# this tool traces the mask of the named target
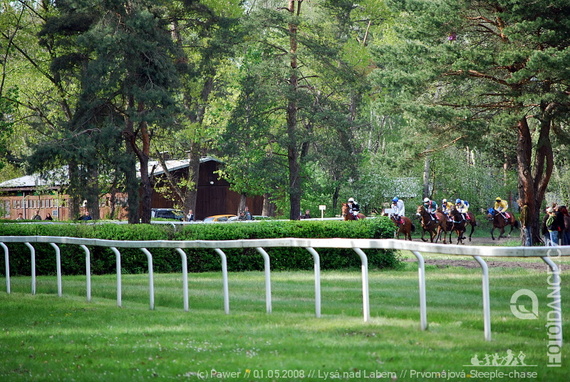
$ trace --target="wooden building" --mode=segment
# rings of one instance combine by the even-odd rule
[[[21,213],[24,219],[32,219],[38,212],[43,221],[48,213],[52,215],[54,220],[69,220],[69,196],[61,193],[63,182],[56,179],[65,179],[60,170],[58,175],[55,171],[48,175],[47,179],[38,175],[31,175],[9,180],[0,183],[0,218],[16,220]],[[210,215],[223,214],[237,214],[241,197],[238,193],[231,191],[229,183],[218,176],[217,171],[221,161],[211,157],[205,157],[200,160],[200,171],[197,189],[197,198],[196,207],[194,212],[196,219],[201,220]],[[166,160],[166,165],[174,179],[181,179],[187,176],[189,160]],[[162,187],[156,187],[153,193],[152,200],[152,208],[174,208],[175,202],[166,197],[161,191]],[[149,172],[153,173],[154,185],[164,185],[165,172],[158,162],[149,162]],[[260,195],[246,200],[246,204],[252,214],[260,215],[263,207],[263,199]],[[101,196],[100,213],[101,220],[107,218],[111,210],[111,194]],[[115,195],[117,205],[125,205],[127,201],[124,194]],[[119,220],[127,220],[125,208],[119,208]]]

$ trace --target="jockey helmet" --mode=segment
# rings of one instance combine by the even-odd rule
[[[501,202],[501,198],[499,197],[497,197],[496,200],[497,202]]]
[[[423,202],[426,203],[428,203],[430,201],[429,198],[425,197],[427,198],[424,198]]]
[[[443,199],[442,202],[442,204],[446,204],[447,203],[447,199]]]
[[[399,200],[399,198],[397,197],[395,197],[391,200],[394,202],[398,202]]]
[[[456,204],[460,204],[462,202],[461,199],[457,199],[456,202]]]
[[[354,202],[354,198],[350,197],[348,200],[348,202]]]

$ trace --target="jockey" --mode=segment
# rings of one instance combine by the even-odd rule
[[[495,201],[493,209],[494,208],[507,222],[509,218],[509,216],[506,212],[508,205],[507,201],[501,200],[501,198],[497,197]]]
[[[468,221],[469,217],[467,214],[469,207],[469,202],[465,200],[462,200],[458,198],[456,201],[455,208],[462,214],[464,219]]]
[[[452,202],[448,202],[447,199],[443,199],[442,202],[442,206],[441,204],[442,211],[445,215],[449,215],[450,212],[453,207],[453,203]]]
[[[401,217],[405,216],[405,209],[404,202],[400,199],[398,197],[394,197],[392,200],[392,208],[393,212],[391,213],[391,217],[392,217],[400,224],[402,223],[401,218]]]
[[[423,201],[423,205],[426,210],[430,215],[432,219],[433,220],[437,220],[435,216],[435,213],[438,207],[436,202],[426,197]]]
[[[356,217],[358,217],[359,211],[359,206],[357,202],[355,202],[354,198],[350,197],[348,200],[349,213],[351,213]]]

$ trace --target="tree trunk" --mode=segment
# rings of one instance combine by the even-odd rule
[[[140,184],[136,177],[136,162],[135,158],[139,158],[138,148],[136,144],[136,135],[134,129],[134,121],[128,116],[126,116],[125,123],[125,128],[123,132],[123,136],[125,140],[126,149],[128,156],[128,162],[125,166],[126,185],[128,197],[129,224],[135,224],[140,223],[139,207],[140,197]],[[134,108],[134,98],[131,94],[128,101],[128,109],[130,110]],[[148,172],[148,165],[145,170]]]
[[[262,215],[265,216],[275,216],[275,204],[271,201],[271,197],[270,194],[266,193],[263,196],[263,200]]]
[[[147,124],[146,122],[140,122],[140,128],[142,143],[142,150],[136,150],[139,159],[140,167],[141,196],[140,203],[140,218],[142,223],[150,224],[151,216],[151,208],[152,192],[153,190],[148,169],[150,153],[150,137]],[[144,108],[143,105],[139,105],[139,110],[141,113]]]
[[[92,218],[96,220],[100,219],[99,198],[99,173],[96,167],[94,168],[90,168],[87,181],[85,188],[87,204],[87,209],[92,217]]]
[[[70,186],[68,192],[70,196],[69,205],[69,214],[68,219],[72,220],[77,219],[80,215],[80,209],[79,207],[82,201],[81,202],[79,183],[79,171],[77,163],[75,160],[70,160],[68,164],[69,172]]]
[[[239,213],[244,211],[246,206],[247,197],[246,194],[242,193],[241,195],[240,193],[240,201],[238,207],[238,209],[235,214],[239,216]]]
[[[424,160],[423,181],[423,196],[426,197],[431,197],[431,193],[430,178],[430,156],[428,155],[427,154]]]
[[[551,119],[547,119],[541,120],[539,137],[534,160],[534,172],[532,168],[532,156],[533,144],[528,122],[526,118],[522,118],[518,123],[517,128],[518,133],[517,150],[518,174],[518,185],[519,197],[522,204],[528,204],[529,210],[529,218],[532,237],[532,242],[536,244],[541,242],[541,227],[540,213],[542,201],[543,201],[548,183],[552,174],[553,166],[553,155],[550,138]]]
[[[296,57],[297,51],[297,38],[298,26],[293,23],[289,23],[290,43],[290,58],[291,73],[289,79],[289,84],[291,92],[287,107],[287,125],[288,147],[289,188],[290,204],[290,220],[299,220],[302,191],[301,182],[300,160],[297,148],[297,114],[298,110],[296,95],[298,88],[297,61]],[[290,0],[288,10],[292,15],[299,14],[301,2]]]
[[[188,176],[186,184],[186,190],[184,195],[183,202],[184,210],[187,214],[189,210],[196,211],[197,190],[200,162],[199,143],[193,143],[188,153],[189,164],[188,171]]]

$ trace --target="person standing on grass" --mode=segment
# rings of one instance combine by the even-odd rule
[[[551,246],[556,246],[560,245],[561,233],[564,228],[564,218],[558,207],[554,206],[547,209],[547,212],[549,215],[546,221],[546,226],[549,232],[550,236]]]
[[[522,241],[524,246],[532,246],[532,237],[530,221],[529,216],[529,208],[527,203],[523,203],[519,198],[518,203],[520,207],[520,217],[521,229]]]
[[[566,206],[560,206],[559,209],[563,217],[564,223],[563,229],[561,232],[562,241],[561,239],[561,245],[570,245],[570,215]]]

